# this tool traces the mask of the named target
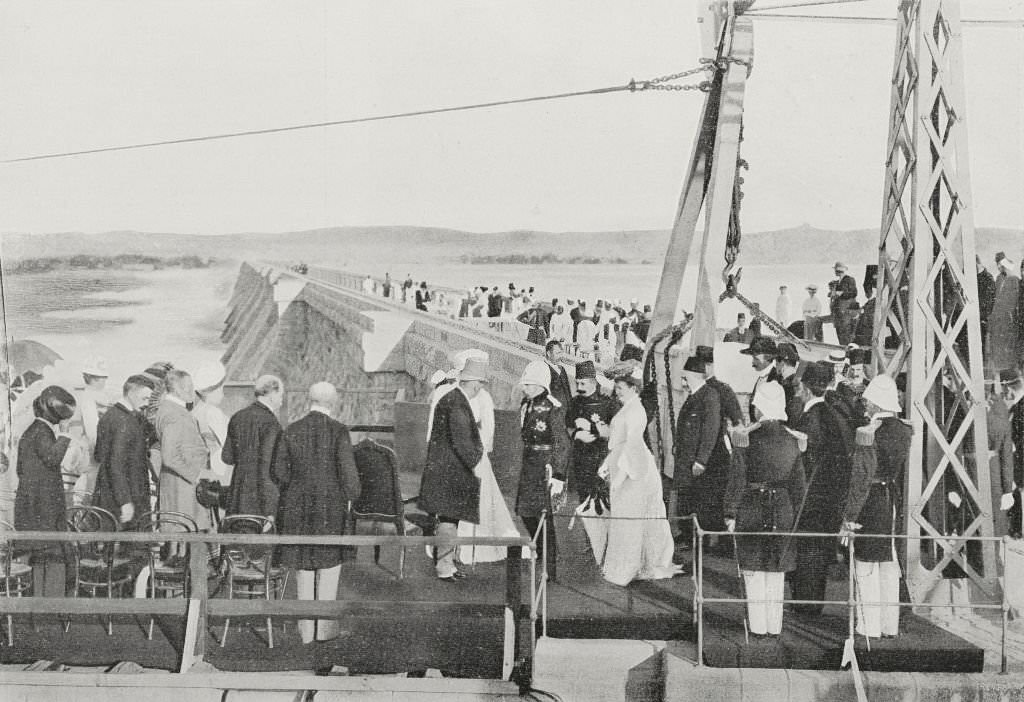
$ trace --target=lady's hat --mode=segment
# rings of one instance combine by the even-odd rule
[[[464,381],[478,381],[485,382],[488,380],[487,375],[487,362],[479,357],[470,357],[465,362],[464,366],[459,373],[459,380]]]
[[[763,419],[783,421],[787,420],[786,409],[785,391],[779,383],[774,381],[759,384],[752,400],[752,405],[761,412]]]
[[[203,363],[193,376],[194,385],[197,392],[202,395],[211,392],[222,385],[226,376],[226,370],[223,364],[216,361]]]
[[[575,376],[576,380],[589,379],[597,379],[596,369],[593,361],[588,360],[576,364],[575,369]]]
[[[864,400],[872,403],[882,410],[897,413],[901,411],[896,383],[891,377],[885,374],[880,374],[870,381],[862,396]]]

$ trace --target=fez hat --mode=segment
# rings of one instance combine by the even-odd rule
[[[789,342],[780,342],[777,346],[777,359],[786,363],[795,365],[799,363],[800,357],[795,345]]]
[[[787,417],[785,410],[785,392],[781,385],[774,381],[759,384],[752,400],[752,404],[762,413],[764,419],[785,421]]]
[[[33,400],[33,414],[51,424],[57,424],[62,421],[70,419],[74,414],[76,403],[74,396],[64,388],[55,385],[51,385],[42,390],[39,396]]]
[[[472,357],[467,359],[464,366],[459,373],[459,380],[466,381],[487,381],[487,362],[479,357]]]
[[[766,337],[756,337],[751,343],[749,347],[740,351],[741,354],[750,355],[760,355],[758,354],[775,355],[777,352],[777,347],[774,341]]]
[[[714,351],[712,346],[699,345],[695,348],[694,357],[695,357],[701,360],[705,363],[714,363]]]
[[[892,378],[885,374],[880,374],[871,380],[863,394],[863,399],[874,404],[883,410],[897,413],[901,411],[896,384]]]
[[[828,363],[824,362],[814,362],[807,365],[802,376],[802,383],[810,385],[828,385],[832,380],[833,374],[832,369]]]
[[[686,372],[704,374],[706,371],[706,365],[705,361],[696,356],[691,356],[686,361],[682,370]]]
[[[576,380],[587,379],[597,379],[596,369],[593,361],[588,360],[576,364],[575,369],[575,376]]]
[[[865,270],[865,274],[863,282],[863,287],[868,288],[872,288],[877,287],[878,277],[878,264],[867,264]]]

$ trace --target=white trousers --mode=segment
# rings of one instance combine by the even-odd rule
[[[766,600],[770,602],[747,602],[747,613],[750,632],[754,634],[780,634],[782,630],[784,586],[784,572],[743,571],[747,600]]]
[[[899,579],[901,574],[898,561],[870,562],[855,560],[855,579],[857,588],[856,599],[858,603],[856,633],[870,637],[878,637],[884,634],[894,636],[899,633]],[[861,603],[884,603],[876,605]]]
[[[301,600],[336,600],[340,571],[340,565],[317,570],[296,570],[297,598]],[[337,621],[320,619],[316,620],[301,619],[298,623],[299,632],[303,643],[309,643],[315,640],[327,640],[337,636]]]

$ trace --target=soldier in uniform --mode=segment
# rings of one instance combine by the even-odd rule
[[[799,424],[795,427],[807,436],[807,450],[805,454],[807,489],[803,505],[798,514],[796,527],[798,531],[816,533],[838,533],[842,519],[835,505],[846,495],[849,481],[850,457],[853,452],[853,434],[841,416],[823,398],[832,377],[832,368],[825,362],[810,363],[803,373],[800,396],[804,403]],[[834,559],[836,542],[835,537],[804,537],[796,540],[791,547],[797,549],[797,568],[791,575],[791,587],[794,599],[807,600],[824,600],[828,563]],[[796,610],[808,614],[820,614],[824,605],[795,605]]]
[[[796,549],[790,546],[791,538],[785,534],[793,529],[795,512],[803,501],[805,489],[803,454],[807,444],[806,436],[785,426],[785,391],[777,382],[771,381],[759,385],[752,402],[758,421],[749,427],[734,430],[732,458],[724,508],[726,527],[729,532],[778,532],[777,536],[736,536],[737,559],[744,578],[749,628],[755,636],[778,636],[782,630],[784,574],[796,566]]]
[[[901,489],[905,479],[912,434],[911,425],[897,416],[901,412],[896,385],[891,377],[881,374],[872,380],[862,396],[871,422],[856,430],[856,443],[851,464],[851,476],[844,512],[843,535],[856,531],[863,534],[893,535],[902,505]],[[899,631],[899,589],[900,569],[895,557],[895,540],[891,538],[857,538],[854,542],[854,562],[857,599],[863,602],[893,603],[879,606],[866,605],[858,606],[857,632],[870,637],[895,637]]]
[[[565,426],[572,441],[568,465],[569,485],[576,491],[580,503],[592,496],[602,496],[607,502],[608,496],[607,482],[597,477],[597,472],[609,450],[608,445],[611,419],[618,410],[617,400],[598,391],[596,369],[592,360],[576,364],[575,371],[577,394],[571,400],[566,411]]]
[[[549,577],[556,578],[557,550],[553,512],[564,501],[565,485],[565,468],[569,447],[568,435],[564,432],[564,408],[551,392],[549,368],[544,361],[533,361],[527,365],[520,382],[524,390],[521,411],[523,455],[516,502],[516,512],[522,519],[531,536],[536,534],[543,518],[547,524],[547,537],[538,543],[539,557],[546,559]]]

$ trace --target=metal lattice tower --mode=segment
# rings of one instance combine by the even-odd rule
[[[986,592],[992,593],[996,578],[995,543],[987,542],[969,556],[963,540],[937,541],[948,535],[989,536],[993,534],[980,318],[975,261],[975,241],[968,160],[959,0],[901,0],[898,9],[898,34],[893,73],[879,257],[879,279],[873,345],[876,370],[894,376],[906,372],[905,416],[915,427],[905,494],[905,533],[911,537],[930,536],[935,540],[908,539],[906,549],[906,580],[914,602],[923,600],[952,561]],[[954,490],[964,502],[957,508],[946,496]]]

